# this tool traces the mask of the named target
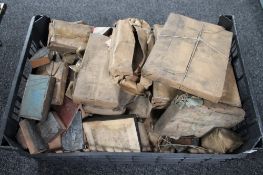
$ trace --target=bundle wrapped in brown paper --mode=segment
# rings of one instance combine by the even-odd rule
[[[118,115],[123,114],[126,110],[126,106],[132,102],[133,101],[134,101],[135,96],[131,95],[132,94],[127,94],[127,93],[121,90],[119,96],[119,106],[115,108],[109,108],[96,106],[81,104],[83,105],[80,105],[82,112],[82,117],[84,118],[90,115],[91,114],[108,115]]]
[[[112,76],[115,77],[120,76],[121,78],[128,75],[133,75],[133,71],[132,66],[134,52],[135,42],[133,31],[133,29],[128,20],[120,20],[119,22],[118,20],[116,27],[113,31],[110,50],[111,48],[111,58],[109,64],[109,70]]]
[[[199,21],[177,14],[170,14],[156,41],[156,42],[143,68],[142,73],[145,77],[155,81],[159,81],[167,85],[211,101],[214,102],[219,102],[223,94],[223,90],[225,81],[227,66],[229,59],[229,54],[233,35],[232,32],[227,31],[222,27],[217,25]]]
[[[190,97],[184,94],[175,99],[166,110],[160,118],[156,123],[154,127],[154,131],[159,134],[162,135],[172,136],[177,139],[183,136],[193,136],[200,137],[202,136],[212,129],[216,127],[220,127],[229,128],[233,127],[239,123],[244,119],[245,113],[243,109],[236,107],[234,107],[220,103],[216,104],[196,97]]]
[[[89,147],[90,150],[95,151],[118,152],[140,152],[140,146],[136,129],[134,118],[128,118],[124,119],[120,119],[100,121],[89,121],[83,122],[83,127]]]
[[[126,99],[128,100],[130,96],[122,91],[118,85],[114,83],[114,82],[109,74],[108,69],[109,60],[108,51],[108,47],[105,42],[110,38],[99,34],[91,34],[83,59],[82,63],[82,67],[79,71],[73,95],[73,101],[77,104],[83,104],[90,107],[89,109],[93,108],[100,109],[106,109],[114,111],[114,109],[121,109],[121,111],[126,111],[122,109],[125,108],[125,102],[120,100]]]
[[[61,61],[57,62],[53,61],[49,64],[44,66],[39,67],[36,71],[37,74],[46,75],[48,75],[54,77],[56,80],[55,86],[54,88],[52,100],[51,104],[56,105],[62,105],[63,103],[64,98],[65,94],[66,84],[68,73],[68,65],[65,63]]]
[[[242,138],[238,135],[232,131],[224,128],[216,128],[210,132],[202,138],[201,143],[202,147],[210,149],[217,153],[230,153],[232,152],[243,144]]]
[[[141,69],[145,62],[148,55],[148,51],[153,45],[153,39],[151,33],[151,29],[148,23],[143,20],[141,20],[134,18],[130,18],[123,20],[119,20],[116,25],[116,27],[113,31],[110,47],[110,57],[109,70],[112,77],[118,81],[121,87],[130,92],[134,94],[141,94],[145,89],[138,84],[140,81],[140,75]]]
[[[58,20],[52,20],[50,24],[49,25],[48,46],[51,50],[53,50],[64,53],[76,52],[76,50],[80,48],[85,49],[88,41],[89,35],[92,31],[92,27],[91,26],[80,23],[74,22],[69,22]]]

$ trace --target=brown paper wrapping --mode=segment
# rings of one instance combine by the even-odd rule
[[[222,127],[229,128],[233,127],[239,123],[244,119],[245,114],[244,110],[240,108],[234,107],[220,103],[216,104],[208,101],[204,101],[202,105],[202,100],[199,100],[195,97],[187,97],[180,101],[173,101],[160,118],[156,123],[154,127],[154,131],[161,135],[173,136],[176,140],[183,136],[193,136],[200,137],[202,136],[212,129],[216,127]]]
[[[115,29],[113,32],[111,44],[110,50],[111,48],[111,53],[110,57],[111,57],[109,64],[109,70],[112,76],[115,77],[119,76],[123,77],[127,75],[133,75],[132,64],[135,44],[135,40],[133,32],[133,29],[128,20],[119,20]]]
[[[91,121],[83,122],[83,127],[85,135],[87,139],[88,144],[91,151],[95,151],[118,152],[140,152],[140,147],[137,132],[136,130],[134,118],[128,118],[126,119],[107,120],[103,121]]]
[[[88,25],[81,24],[73,22],[69,22],[58,20],[52,20],[50,24],[49,25],[48,46],[51,50],[53,50],[61,52],[74,52],[79,48],[86,48],[87,40],[88,42],[89,35],[92,31],[92,27]]]
[[[127,91],[133,94],[141,94],[145,89],[136,85],[140,82],[140,73],[143,66],[149,53],[148,52],[153,46],[154,42],[154,38],[151,34],[151,30],[149,25],[145,21],[134,18],[130,18],[118,21],[114,30],[113,33],[110,46],[110,56],[109,71],[113,78],[117,80],[121,87]],[[136,79],[130,79],[130,77],[139,77]]]
[[[199,21],[177,14],[170,14],[163,28],[160,33],[156,42],[143,68],[142,73],[145,77],[155,81],[159,81],[165,84],[186,92],[214,102],[218,102],[222,96],[231,44],[233,34],[225,30],[221,26]]]
[[[224,128],[216,128],[202,138],[201,143],[201,145],[202,147],[210,149],[217,153],[230,153],[232,152],[243,144],[241,137],[232,131]]]
[[[73,101],[78,104],[83,104],[92,107],[115,110],[113,109],[120,109],[124,107],[125,103],[120,100],[127,98],[130,95],[125,94],[120,88],[112,79],[109,74],[108,69],[109,60],[108,53],[108,48],[105,42],[110,38],[99,34],[91,34],[83,59],[82,63],[82,67],[78,75],[73,95]]]

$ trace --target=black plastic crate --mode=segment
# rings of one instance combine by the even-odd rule
[[[263,136],[262,124],[255,98],[253,88],[241,57],[234,18],[233,16],[229,15],[220,16],[218,24],[230,31],[234,32],[230,56],[235,74],[243,108],[246,112],[245,120],[233,129],[241,135],[245,141],[244,145],[237,150],[232,154],[199,154],[177,153],[119,153],[97,152],[78,152],[58,154],[54,153],[43,153],[36,155],[31,155],[21,149],[15,138],[18,128],[20,104],[28,74],[32,71],[28,62],[29,58],[39,49],[47,44],[49,17],[37,15],[32,18],[21,55],[14,78],[10,92],[6,108],[0,124],[0,135],[1,145],[11,148],[15,148],[25,155],[44,160],[66,161],[81,160],[88,162],[94,162],[96,161],[110,163],[159,163],[164,164],[180,162],[194,162],[217,161],[222,161],[237,158],[244,158],[247,154],[243,152],[262,147],[262,134]]]

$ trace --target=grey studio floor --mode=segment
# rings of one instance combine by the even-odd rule
[[[217,22],[219,14],[231,14],[235,15],[239,36],[241,51],[248,73],[251,78],[259,108],[262,112],[263,106],[263,68],[263,11],[259,4],[259,0],[151,0],[129,0],[98,0],[94,1],[86,0],[58,0],[54,1],[50,0],[43,1],[31,0],[3,0],[7,3],[8,8],[0,26],[0,38],[3,44],[0,48],[0,116],[2,115],[8,96],[12,80],[14,75],[31,17],[38,14],[43,14],[54,18],[74,21],[79,20],[83,20],[92,25],[101,26],[106,26],[110,25],[119,18],[132,17],[142,18],[152,24],[157,23],[164,23],[169,13],[174,12],[211,22]],[[14,150],[0,148],[0,174],[87,174],[190,174],[262,174],[263,158],[263,152],[259,152],[249,155],[248,158],[241,160],[235,160],[219,163],[213,163],[191,164],[183,163],[171,165],[149,165],[145,164],[135,165],[124,165],[94,164],[88,163],[83,160],[72,160],[71,162],[55,161],[38,161],[34,159],[26,157],[18,153]]]

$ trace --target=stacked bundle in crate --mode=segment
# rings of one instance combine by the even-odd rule
[[[48,44],[37,52],[30,60],[33,70],[27,81],[20,112],[21,121],[17,136],[17,141],[32,154],[43,152],[102,151],[113,152],[145,152],[228,153],[233,151],[243,144],[242,138],[230,130],[244,119],[245,113],[242,108],[234,74],[229,55],[233,34],[222,27],[217,25],[195,20],[184,16],[171,13],[164,25],[156,25],[152,27],[144,20],[133,18],[118,20],[113,27],[96,27],[90,26],[81,21],[71,22],[52,20],[49,25]]]

